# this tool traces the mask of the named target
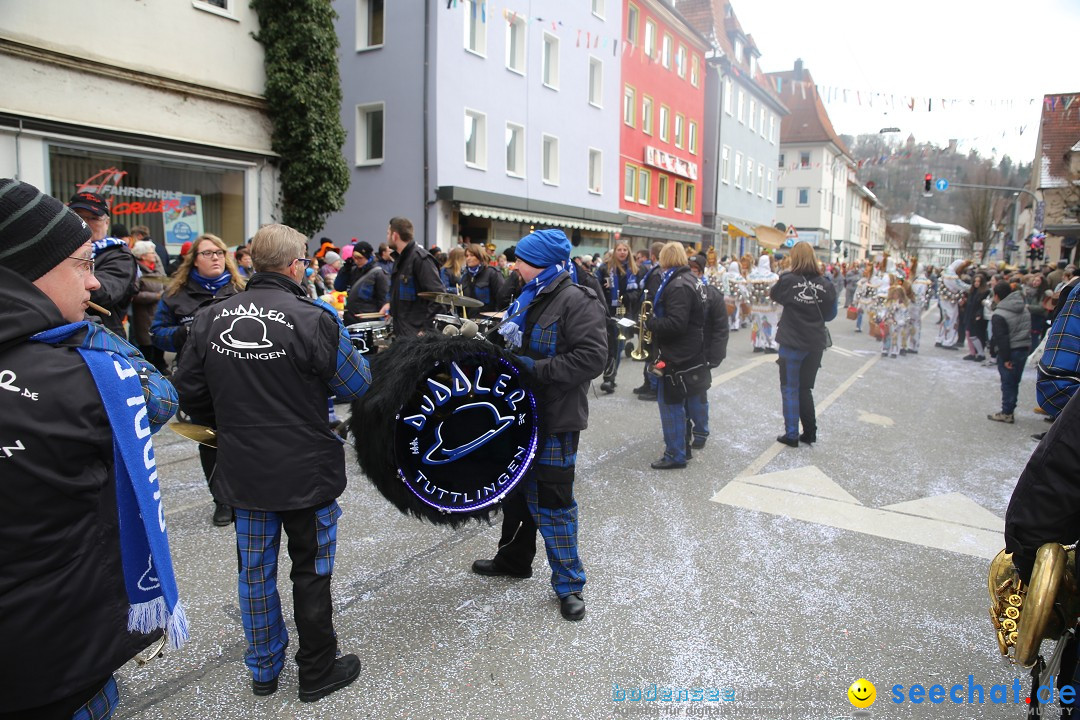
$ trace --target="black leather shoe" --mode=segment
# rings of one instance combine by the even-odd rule
[[[252,691],[255,696],[267,696],[276,692],[278,688],[278,678],[276,677],[271,680],[266,682],[262,682],[252,679]]]
[[[231,524],[233,520],[233,511],[231,506],[215,502],[215,510],[213,516],[212,521],[215,526],[223,527]]]
[[[659,470],[678,469],[682,469],[686,467],[686,462],[679,463],[665,457],[651,463],[651,468]]]
[[[356,655],[350,654],[336,659],[329,675],[322,681],[310,687],[306,687],[301,683],[298,695],[300,702],[314,702],[338,690],[347,686],[356,680],[361,671],[361,663]]]
[[[656,401],[658,397],[657,392],[651,389],[647,391],[638,394],[638,399],[645,401]]]
[[[781,443],[790,447],[798,447],[799,443],[799,438],[791,438],[785,435],[781,435],[776,437],[776,441]]]
[[[799,441],[805,444],[811,445],[816,443],[816,434],[812,435],[807,433],[802,433],[799,437]]]
[[[581,592],[575,592],[560,598],[560,612],[563,618],[570,621],[579,621],[584,617],[585,611],[585,605]]]
[[[531,568],[523,572],[506,570],[496,564],[494,560],[478,559],[472,565],[472,572],[480,575],[498,577],[508,577],[522,579],[528,578],[532,576],[532,572]]]
[[[600,390],[606,394],[610,394],[614,392],[615,386],[614,382],[606,380],[600,385]]]
[[[631,391],[635,394],[640,394],[644,393],[653,392],[651,385],[647,382],[645,382],[640,386],[635,388]]]
[[[693,449],[697,449],[699,450],[704,448],[706,444],[706,439],[695,439],[690,446]]]

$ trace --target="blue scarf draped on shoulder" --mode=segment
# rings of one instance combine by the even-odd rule
[[[548,266],[532,280],[525,284],[518,296],[506,311],[506,320],[499,326],[498,331],[503,337],[508,347],[512,349],[520,348],[523,343],[523,331],[527,310],[532,301],[555,279],[566,269],[567,263],[563,262]]]
[[[113,436],[114,466],[123,575],[129,603],[127,627],[129,631],[146,634],[164,628],[171,648],[177,649],[185,643],[189,635],[186,616],[178,594],[171,558],[151,436],[157,428],[151,427],[138,371],[126,353],[122,342],[98,326],[83,321],[57,327],[34,335],[30,340],[55,345],[84,328],[88,331],[86,339],[78,349],[92,376],[105,408]]]
[[[666,271],[663,271],[661,283],[657,290],[655,297],[653,299],[653,312],[658,317],[664,317],[663,305],[661,303],[661,296],[663,291],[670,280],[674,275],[677,268],[672,268]]]

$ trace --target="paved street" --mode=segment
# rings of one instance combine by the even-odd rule
[[[119,674],[123,702],[116,718],[584,718],[682,716],[788,719],[852,717],[846,688],[862,676],[878,686],[872,717],[1021,718],[1021,705],[893,704],[891,687],[962,683],[1001,684],[1026,676],[1000,659],[987,617],[987,561],[1002,546],[1001,525],[1014,482],[1046,424],[1034,413],[1033,375],[1025,375],[1015,426],[990,423],[985,414],[1001,409],[997,371],[933,348],[936,312],[925,321],[922,354],[898,359],[880,358],[877,344],[841,316],[830,324],[834,341],[818,377],[819,444],[785,449],[773,441],[782,428],[776,356],[751,353],[748,329],[734,334],[710,392],[712,437],[684,471],[659,472],[647,466],[663,452],[657,408],[632,396],[643,365],[624,359],[615,395],[592,398],[590,428],[582,436],[576,493],[581,509],[581,551],[588,575],[586,617],[580,624],[562,621],[540,557],[532,580],[485,579],[468,572],[472,559],[493,555],[498,527],[436,528],[398,514],[360,474],[349,450],[349,486],[343,497],[334,586],[339,647],[362,657],[363,672],[356,684],[313,705],[298,703],[293,643],[277,695],[255,699],[242,660],[244,645],[237,602],[234,532],[210,526],[211,505],[193,444],[166,430],[155,441],[178,579],[193,634],[188,646],[140,669],[129,663]],[[652,687],[715,692],[727,702],[615,700],[619,693]],[[285,559],[280,573],[286,617],[292,617]]]

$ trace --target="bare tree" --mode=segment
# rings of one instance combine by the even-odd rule
[[[987,252],[993,236],[993,215],[995,194],[999,191],[982,188],[968,188],[963,191],[962,212],[965,226],[970,232],[965,241],[965,249],[968,256],[972,256],[974,244],[980,244],[983,253]],[[985,166],[976,175],[976,179],[971,183],[981,185],[998,184],[997,174]]]

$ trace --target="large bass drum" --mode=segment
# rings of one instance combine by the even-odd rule
[[[483,340],[435,334],[399,340],[371,359],[372,387],[365,396],[354,402],[351,423],[359,465],[370,481],[399,511],[440,524],[458,525],[476,518],[486,518],[517,485],[535,461],[539,439],[538,410],[528,375],[515,356]]]

